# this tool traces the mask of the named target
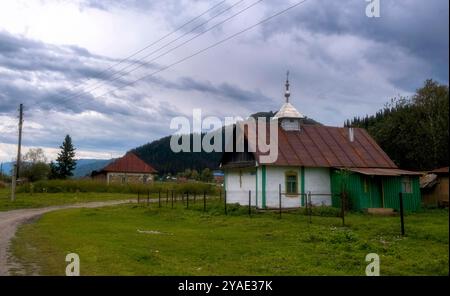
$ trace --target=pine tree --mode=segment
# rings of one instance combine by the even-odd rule
[[[72,171],[75,169],[76,164],[76,160],[74,159],[75,155],[75,149],[73,146],[71,137],[67,134],[63,143],[60,147],[61,150],[56,160],[57,166],[58,177],[64,179],[73,175]]]

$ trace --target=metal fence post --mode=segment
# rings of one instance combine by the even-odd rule
[[[147,206],[149,206],[149,201],[150,197],[149,190],[147,190]]]
[[[400,213],[401,229],[401,233],[403,237],[405,235],[404,222],[404,214],[403,203],[403,199],[402,192],[399,192],[399,197]]]
[[[166,207],[167,207],[169,195],[169,191],[167,188],[166,193]]]
[[[174,192],[172,189],[171,194],[171,207],[173,210],[174,200]]]
[[[342,191],[341,194],[341,211],[342,225],[345,226],[345,207],[344,202],[345,204],[345,197],[346,199],[345,194],[346,196],[345,191]]]
[[[227,214],[227,192],[225,189],[224,194],[224,210],[226,216]]]
[[[158,193],[158,206],[161,207],[161,190],[159,190]]]
[[[138,189],[137,200],[138,205],[140,202],[140,193]]]
[[[249,190],[248,195],[248,213],[251,218],[251,190]]]
[[[307,198],[307,203],[309,204],[308,206],[309,222],[311,225],[312,221],[312,206],[311,195],[311,191],[308,191]]]
[[[196,191],[194,191],[194,199],[193,200],[195,205],[196,201]]]
[[[281,184],[279,184],[279,217],[281,220],[281,214],[282,216],[281,210],[282,206],[281,197]]]
[[[206,210],[206,191],[204,191],[203,196],[203,207],[204,205],[203,209],[205,213]]]
[[[189,206],[189,192],[187,192],[186,195],[186,208],[190,207]]]

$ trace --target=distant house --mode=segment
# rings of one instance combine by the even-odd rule
[[[132,152],[128,152],[126,155],[114,161],[106,166],[102,169],[98,171],[94,171],[91,173],[91,177],[96,180],[103,180],[110,184],[114,183],[115,184],[140,183],[148,183],[153,181],[155,176],[157,172],[153,167],[145,162]]]
[[[304,207],[306,204],[340,206],[340,194],[344,190],[348,199],[347,205],[352,209],[359,210],[370,208],[388,208],[399,209],[399,192],[403,193],[405,209],[413,211],[420,207],[421,201],[419,183],[419,173],[399,169],[389,157],[363,128],[345,128],[306,124],[303,116],[289,101],[289,81],[286,81],[286,101],[274,118],[278,119],[278,156],[275,162],[263,164],[260,160],[264,154],[257,147],[256,152],[225,152],[222,157],[221,168],[224,172],[224,186],[228,203],[248,204],[250,191],[251,205],[261,208],[276,208],[280,206],[284,208]],[[250,140],[258,139],[258,133],[251,135],[249,129],[244,129],[244,146],[248,147]]]
[[[223,183],[224,179],[224,173],[222,171],[218,171],[218,170],[213,172],[213,178],[216,183],[221,184]]]
[[[443,168],[436,169],[429,172],[427,174],[420,178],[420,185],[422,193],[422,200],[424,205],[431,206],[449,206],[449,167],[441,167]]]

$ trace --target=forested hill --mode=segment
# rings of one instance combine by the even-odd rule
[[[416,170],[427,170],[449,165],[448,151],[449,147],[449,102],[448,85],[443,85],[431,80],[427,80],[422,88],[418,89],[411,98],[395,98],[381,110],[374,115],[354,118],[346,121],[345,126],[363,127],[368,131],[397,165],[402,168]]]
[[[204,168],[217,169],[221,158],[221,153],[215,152],[209,153],[203,152],[184,152],[174,153],[170,147],[170,140],[171,136],[168,136],[152,142],[136,148],[133,151],[142,159],[153,166],[161,176],[162,175],[169,173],[173,174],[184,171],[186,169],[195,169],[199,171],[203,170]],[[191,133],[191,144],[193,136]]]
[[[174,153],[170,147],[170,136],[162,138],[134,149],[132,150],[141,158],[157,169],[160,175],[163,175],[169,173],[173,174],[184,171],[186,169],[195,169],[199,172],[205,168],[218,169],[222,153],[216,152],[209,153],[203,152],[186,152]],[[259,112],[249,116],[256,118],[259,117],[272,118],[275,112],[270,111],[268,112]],[[305,122],[309,124],[321,124],[311,119],[307,118]],[[222,137],[223,146],[225,144],[224,135]],[[191,133],[191,144],[193,137]]]

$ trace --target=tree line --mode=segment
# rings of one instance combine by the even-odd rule
[[[70,135],[67,134],[61,146],[55,162],[51,161],[49,164],[45,152],[40,148],[32,148],[24,155],[19,167],[19,179],[24,179],[31,182],[48,179],[65,179],[71,177],[76,166],[75,151]]]
[[[400,97],[394,98],[381,109],[373,115],[362,117],[356,117],[343,123],[347,127],[358,127],[365,128],[381,147],[400,168],[415,170],[428,170],[449,165],[448,153],[449,135],[449,103],[448,86],[430,79],[410,97]]]

